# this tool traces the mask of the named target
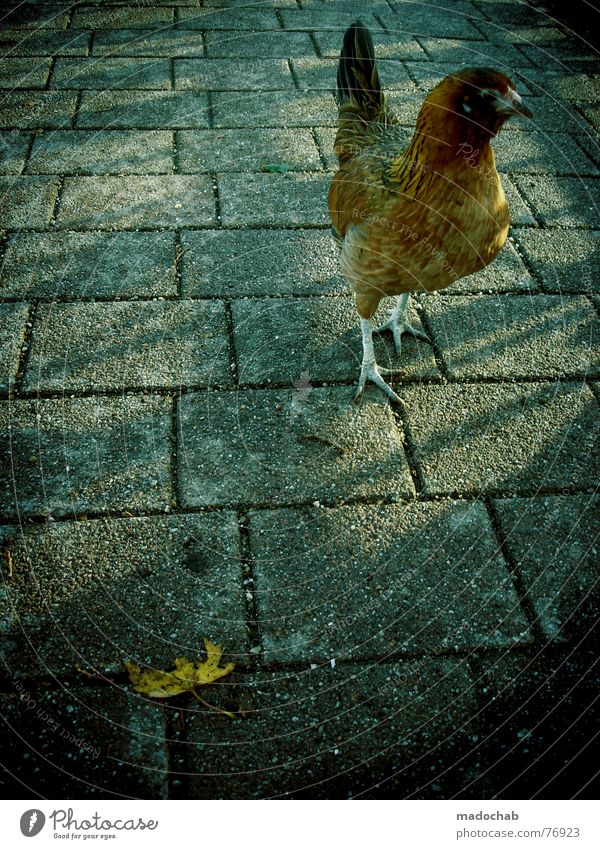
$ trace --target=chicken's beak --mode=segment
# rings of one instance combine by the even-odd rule
[[[521,96],[513,89],[509,89],[508,94],[496,100],[496,108],[498,113],[507,117],[517,114],[525,117],[531,119],[534,115],[523,102]]]

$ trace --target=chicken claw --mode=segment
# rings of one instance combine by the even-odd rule
[[[379,335],[389,329],[392,333],[396,351],[399,356],[402,348],[402,343],[401,338],[403,333],[409,333],[415,338],[426,342],[431,343],[429,336],[424,332],[413,327],[407,319],[408,293],[398,296],[395,308],[389,312],[390,318],[375,330]]]
[[[383,379],[381,374],[390,375],[401,373],[402,370],[394,369],[390,369],[378,366],[375,357],[372,336],[372,325],[370,319],[361,319],[361,326],[363,346],[363,358],[362,362],[358,388],[354,398],[355,404],[361,401],[367,381],[370,381],[379,387],[391,399],[397,403],[402,403],[401,399]]]

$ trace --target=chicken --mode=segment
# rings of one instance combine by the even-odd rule
[[[337,74],[338,128],[334,148],[340,165],[330,187],[328,201],[335,235],[341,240],[341,270],[355,294],[362,329],[363,357],[356,400],[361,398],[367,381],[375,383],[394,401],[401,401],[381,375],[394,373],[377,365],[374,353],[372,319],[383,296],[396,296],[396,303],[389,320],[375,332],[391,331],[398,354],[403,332],[428,341],[428,337],[411,326],[406,318],[410,291],[430,292],[444,288],[491,263],[505,242],[509,225],[508,207],[497,172],[491,142],[506,120],[515,114],[532,117],[510,79],[501,72],[487,68],[464,68],[446,77],[428,95],[421,107],[412,141],[404,150],[395,120],[388,109],[380,85],[370,32],[357,20],[345,33]]]

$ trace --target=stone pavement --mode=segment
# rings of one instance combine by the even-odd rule
[[[86,0],[68,5],[16,1],[0,31],[0,372],[2,441],[1,522],[5,794],[56,798],[473,797],[585,796],[591,774],[582,757],[595,731],[597,584],[594,449],[598,364],[593,342],[598,296],[598,66],[595,51],[546,6],[510,0],[195,2]],[[406,404],[398,410],[372,387],[361,409],[351,403],[361,355],[358,323],[329,230],[326,193],[335,164],[331,153],[336,114],[332,93],[342,32],[358,14],[372,29],[384,83],[408,136],[424,94],[442,75],[466,63],[495,65],[516,79],[535,115],[533,122],[513,121],[495,145],[512,212],[512,239],[493,266],[438,295],[413,298],[413,319],[429,332],[433,345],[406,340],[397,387]],[[236,669],[205,697],[241,715],[234,721],[183,696],[165,705],[132,692],[122,660],[168,669],[176,656],[201,657],[204,636],[221,643]],[[389,338],[377,340],[381,363],[396,362]]]

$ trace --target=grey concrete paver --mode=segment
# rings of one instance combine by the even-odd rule
[[[13,130],[9,132],[0,132],[0,175],[16,175],[22,172],[26,159],[31,139],[30,133]]]
[[[161,129],[176,128],[208,128],[208,104],[207,93],[203,91],[164,91],[108,90],[106,91],[83,91],[77,118],[77,126],[83,128]]]
[[[594,624],[598,604],[599,588],[597,565],[598,559],[597,534],[598,516],[598,497],[580,495],[501,500],[495,503],[508,550],[522,577],[526,592],[532,603],[546,636],[551,639],[559,638],[564,641],[587,632]]]
[[[8,29],[3,28],[0,32],[0,54],[16,57],[21,56],[87,56],[89,52],[90,33],[86,31],[77,31],[72,29],[58,30],[45,30],[41,32],[36,30]]]
[[[123,6],[117,6],[113,8],[99,8],[87,5],[76,9],[72,21],[72,26],[76,28],[113,29],[121,29],[125,27],[133,27],[154,29],[172,24],[174,20],[174,9],[164,5],[151,7],[139,5],[131,7]]]
[[[274,9],[264,8],[243,4],[243,8],[180,8],[178,12],[178,27],[185,29],[212,30],[245,30],[256,31],[281,29]]]
[[[0,303],[0,361],[1,365],[0,380],[0,391],[9,391],[13,388],[20,359],[20,351],[25,339],[25,332],[29,309],[26,304],[14,304]]]
[[[117,233],[89,232],[17,233],[8,239],[0,272],[0,294],[4,297],[39,297],[55,299],[73,297],[111,297],[118,298],[142,296],[173,296],[177,293],[175,267],[175,236],[170,233]]]
[[[570,228],[598,228],[600,221],[600,211],[597,201],[600,182],[591,180],[584,182],[578,177],[557,177],[551,181],[541,177],[517,176],[515,182],[545,226],[549,228],[563,227]]]
[[[322,170],[319,153],[310,130],[268,129],[232,130],[196,130],[182,131],[177,134],[177,152],[180,173],[189,173],[233,171],[265,171],[274,166],[287,170],[304,171]]]
[[[180,386],[229,385],[231,381],[225,312],[222,302],[150,302],[129,301],[120,303],[41,304],[38,312],[24,385],[27,390],[79,390],[94,391],[125,388],[129,386],[149,388],[176,388]]]
[[[319,58],[313,55],[291,58],[292,66],[301,90],[335,90],[336,68],[335,60],[328,58]],[[405,67],[399,61],[381,60],[378,64],[378,68],[387,88],[391,90],[414,90],[415,87]]]
[[[326,225],[329,219],[326,202],[329,183],[327,178],[310,174],[243,174],[222,174],[217,177],[221,204],[222,222],[224,226],[238,226],[243,225],[267,227],[272,226],[311,226]]]
[[[415,39],[401,33],[391,34],[380,30],[372,34],[375,52],[378,59],[392,59],[397,61],[420,60],[427,60],[427,54]],[[332,67],[335,68],[340,52],[340,33],[336,30],[314,31],[314,36],[322,56],[332,58]]]
[[[462,8],[453,6],[451,15],[446,8],[435,9],[431,6],[419,6],[412,3],[402,3],[394,2],[394,9],[396,13],[383,10],[378,13],[378,17],[390,33],[411,34],[420,37],[429,37],[453,39],[459,38],[477,40],[481,39],[481,34],[473,22],[481,18],[478,8],[468,4]]]
[[[410,431],[424,478],[425,493],[450,494],[457,492],[518,494],[531,491],[571,488],[591,488],[597,484],[595,471],[588,461],[595,450],[597,410],[595,400],[586,384],[571,383],[471,384],[444,386],[402,386]]]
[[[404,797],[408,787],[435,785],[424,792],[439,799],[442,783],[445,797],[450,798],[453,779],[451,769],[477,725],[470,720],[476,711],[476,690],[465,664],[454,659],[432,660],[361,667],[353,664],[331,668],[328,664],[309,671],[264,673],[257,682],[251,675],[243,679],[238,693],[223,693],[222,702],[235,710],[240,700],[252,701],[251,722],[224,725],[217,716],[195,711],[189,718],[189,744],[186,748],[191,797],[200,799],[217,798],[359,798],[382,782],[382,792]]]
[[[591,292],[599,289],[600,281],[596,266],[600,247],[600,235],[594,231],[562,231],[558,235],[556,231],[525,229],[520,229],[513,232],[523,254],[541,281],[542,286],[546,291],[562,293],[579,292]]]
[[[0,227],[15,229],[37,227],[45,227],[50,223],[59,187],[59,182],[56,178],[42,177],[5,176],[0,178]]]
[[[566,298],[554,295],[514,296],[503,294],[484,297],[427,297],[423,302],[428,321],[450,375],[455,378],[479,378],[491,377],[514,378],[570,376],[590,377],[597,376],[599,365],[594,335],[597,330],[597,317],[593,308],[584,296]]]
[[[316,230],[215,230],[185,231],[181,234],[182,255],[182,292],[184,297],[232,297],[282,295],[310,295],[348,293],[348,285],[339,273],[339,247],[328,232]]]
[[[93,46],[93,56],[131,56],[176,58],[187,57],[204,57],[204,45],[201,33],[193,30],[186,31],[169,27],[161,27],[156,29],[116,29],[99,30],[95,32]]]
[[[240,59],[234,63],[226,59],[175,59],[175,88],[180,89],[198,89],[212,91],[232,91],[236,92],[253,91],[283,90],[293,88],[293,81],[287,60],[271,58],[273,59]],[[239,93],[235,98],[243,99],[243,94]]]
[[[105,688],[87,687],[78,683],[50,689],[15,680],[11,692],[2,696],[2,713],[10,730],[3,748],[3,758],[7,772],[0,779],[6,796],[40,794],[45,798],[56,796],[58,786],[67,798],[91,798],[100,796],[111,799],[150,798],[162,799],[167,797],[167,750],[164,742],[165,728],[161,709],[116,685]]]
[[[529,132],[499,134],[494,143],[494,148],[498,167],[501,172],[528,174],[551,174],[585,176],[598,176],[598,168],[585,154],[574,140],[564,133],[548,134],[535,131]],[[531,106],[535,110],[535,102]]]
[[[0,453],[3,467],[10,471],[1,481],[3,513],[12,517],[32,515],[72,516],[77,513],[169,509],[173,495],[170,464],[171,402],[169,398],[124,396],[120,398],[55,398],[36,401],[20,400],[0,403]]]
[[[52,74],[51,86],[64,89],[125,89],[129,88],[142,89],[171,89],[171,74],[168,60],[151,58],[120,58],[101,57],[84,59],[68,58],[57,58]]]
[[[26,173],[37,174],[161,174],[171,173],[173,169],[173,137],[170,131],[113,130],[107,131],[58,130],[38,135],[34,141]]]
[[[3,56],[0,59],[0,89],[6,89],[10,90],[24,88],[43,88],[48,79],[51,65],[51,59],[38,57],[34,59],[28,58],[15,58]]]
[[[462,64],[469,66],[493,66],[510,75],[513,68],[524,67],[530,67],[532,63],[530,59],[526,57],[515,46],[508,44],[491,44],[485,41],[472,41],[454,40],[445,36],[437,38],[421,38],[420,42],[428,55],[437,62],[452,64],[457,68]]]
[[[207,57],[212,58],[285,58],[315,55],[315,49],[307,32],[284,32],[279,30],[262,32],[246,32],[238,30],[212,31],[208,30],[206,37]]]
[[[241,384],[294,383],[305,372],[310,380],[323,381],[354,380],[360,369],[362,349],[358,314],[352,297],[333,298],[332,297],[294,299],[282,298],[233,301],[232,309],[234,338],[238,363],[238,376]],[[404,336],[402,356],[397,358],[390,333],[374,340],[380,366],[401,369],[402,378],[438,377],[439,373],[431,346],[418,342],[408,335]],[[388,317],[383,306],[373,319],[381,325]],[[418,315],[414,307],[411,311],[411,321],[416,328],[421,328]]]
[[[69,127],[75,111],[77,99],[77,94],[69,92],[24,90],[16,92],[7,92],[0,95],[0,126],[10,129],[21,128]]]
[[[317,125],[334,125],[336,120],[335,105],[332,93],[321,91],[302,92],[290,91],[249,93],[242,98],[231,92],[216,92],[212,95],[216,127],[307,127]]]
[[[501,181],[509,208],[510,221],[512,226],[522,226],[535,225],[535,219],[532,213],[520,194],[516,184],[516,178],[512,178],[505,174],[501,174]]]
[[[370,391],[360,412],[352,403],[353,388],[311,388],[309,376],[299,375],[297,386],[288,390],[248,390],[237,393],[191,393],[180,399],[178,469],[182,504],[189,506],[244,504],[286,504],[294,501],[335,500],[351,492],[355,498],[367,496],[410,496],[414,490],[404,454],[402,436],[386,402]]]
[[[336,510],[314,509],[251,512],[250,523],[257,603],[262,625],[265,661],[319,660],[381,656],[397,652],[430,652],[511,646],[529,640],[528,628],[484,507],[478,503],[445,502],[438,504],[376,506],[366,505]]]
[[[19,4],[11,9],[7,10],[3,17],[3,23],[8,27],[26,30],[31,29],[43,32],[52,29],[63,29],[68,26],[71,13],[71,6],[62,4],[36,4]]]
[[[57,221],[58,225],[64,228],[102,229],[113,230],[142,227],[156,228],[212,225],[216,224],[216,216],[212,180],[206,175],[170,175],[166,176],[136,176],[68,177],[64,184]]]
[[[21,623],[26,623],[27,641],[18,625],[10,634],[5,659],[23,675],[65,675],[81,668],[106,674],[123,673],[123,660],[159,668],[172,668],[175,657],[202,658],[205,637],[223,645],[225,653],[236,662],[246,656],[246,625],[236,516],[230,512],[207,515],[106,519],[83,522],[57,522],[44,526],[29,526],[23,531],[5,526],[0,529],[0,545],[12,555],[13,579],[6,584],[10,606]]]

